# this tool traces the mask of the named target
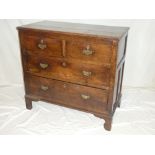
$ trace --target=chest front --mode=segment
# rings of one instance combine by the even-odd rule
[[[112,118],[116,107],[120,105],[121,93],[125,56],[127,37],[127,33],[125,32],[120,39],[112,37],[104,37],[85,33],[84,28],[80,25],[79,25],[81,32],[76,32],[75,28],[70,33],[67,28],[59,30],[52,26],[56,24],[51,22],[51,28],[46,30],[46,24],[38,28],[38,25],[18,27],[21,52],[21,56],[23,69],[23,73],[25,88],[26,107],[31,110],[32,106],[32,101],[38,101],[40,100],[80,110],[94,114],[94,115],[105,119],[105,129],[110,130],[111,128]],[[57,25],[61,25],[61,23],[57,23]]]

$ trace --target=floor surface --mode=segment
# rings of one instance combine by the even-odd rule
[[[145,135],[155,134],[155,89],[143,89],[129,88],[123,89],[123,95],[122,99],[121,108],[117,108],[116,112],[114,116],[112,130],[111,132],[105,131],[103,127],[104,120],[96,117],[94,115],[63,107],[43,102],[33,102],[33,109],[29,111],[25,107],[24,97],[24,92],[23,87],[19,86],[0,86],[0,134],[3,135],[30,134],[35,135],[41,134],[68,135],[100,135],[123,134],[131,134],[142,135],[147,134]]]

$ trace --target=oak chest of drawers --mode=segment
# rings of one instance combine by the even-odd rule
[[[111,128],[112,118],[115,111],[116,107],[120,106],[122,83],[125,59],[127,39],[128,28],[122,27],[113,27],[97,25],[80,24],[48,21],[45,21],[36,23],[18,27],[18,29],[20,43],[25,89],[25,97],[27,110],[32,108],[32,101],[37,101],[41,100],[60,105],[91,113],[98,117],[103,118],[105,121],[104,125],[105,129],[110,130]]]

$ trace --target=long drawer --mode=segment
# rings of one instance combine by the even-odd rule
[[[103,111],[105,111],[107,107],[107,93],[105,90],[88,87],[74,84],[69,83],[60,81],[43,78],[35,76],[28,74],[26,77],[26,83],[27,87],[26,88],[26,92],[28,95],[32,95],[37,97],[43,100],[50,101],[61,104],[81,109],[88,111],[103,113]]]
[[[25,63],[27,71],[30,72],[35,75],[47,78],[56,79],[69,82],[85,85],[94,87],[106,89],[109,85],[109,80],[110,78],[109,67],[105,67],[104,65],[98,65],[83,63],[80,61],[76,60],[71,60],[59,58],[55,58],[39,57],[37,56],[35,57],[31,55],[27,55],[27,58]]]

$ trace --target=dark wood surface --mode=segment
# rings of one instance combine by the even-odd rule
[[[22,47],[26,49],[28,53],[29,52],[35,54],[33,55],[38,55],[38,54],[42,55],[43,54],[47,56],[52,56],[61,57],[62,55],[62,45],[61,40],[53,38],[46,38],[38,36],[32,35],[29,36],[25,35],[22,38],[21,36],[22,42]],[[38,46],[42,39],[43,41],[43,45],[44,43],[47,47],[44,49],[42,49],[38,48]]]
[[[62,57],[69,58],[67,59],[73,58],[77,60],[82,60],[88,63],[97,63],[97,64],[101,63],[106,65],[110,64],[111,57],[112,53],[112,41],[106,40],[106,41],[102,38],[88,38],[80,36],[76,36],[55,34],[54,32],[46,33],[35,33],[35,32],[31,30],[27,31],[23,31],[20,33],[21,43],[22,48],[26,49],[27,53],[30,54],[45,56],[54,57]],[[82,52],[88,48],[93,52],[91,55],[86,55]],[[39,43],[40,45],[41,40],[43,40],[45,46],[46,44],[46,48],[42,49],[38,48]],[[64,46],[65,50],[62,50]]]
[[[81,63],[81,61],[70,60],[59,58],[38,57],[37,56],[35,57],[28,55],[26,61],[26,65],[27,71],[34,74],[35,75],[43,77],[48,78],[56,79],[64,81],[86,85],[94,87],[102,88],[104,89],[108,87],[109,85],[110,70],[109,67],[105,67],[104,65],[88,64],[84,62],[85,63]],[[43,69],[40,65],[42,65],[43,64],[48,65],[47,68]],[[88,73],[89,75],[84,75]]]
[[[28,86],[26,91],[28,95],[34,94],[32,95],[37,96],[42,99],[45,100],[51,101],[53,103],[57,102],[60,103],[67,105],[69,105],[76,108],[77,107],[82,108],[80,109],[85,109],[93,113],[94,112],[96,112],[103,113],[103,109],[106,110],[107,102],[107,92],[103,90],[90,87],[89,88],[85,86],[79,85],[61,81],[38,77],[27,74],[27,76],[26,78]]]
[[[110,130],[112,122],[113,115],[117,107],[120,107],[122,85],[126,51],[128,28],[114,27],[110,27],[98,25],[79,24],[58,22],[43,21],[43,22],[36,23],[24,26],[18,27],[20,43],[22,64],[23,66],[23,73],[25,88],[25,100],[27,109],[32,109],[32,101],[38,101],[40,100],[88,112],[92,113],[96,116],[104,119],[105,123],[104,125],[105,129]]]
[[[40,30],[44,30],[58,32],[66,34],[71,33],[72,35],[74,34],[87,35],[91,35],[98,36],[111,39],[121,39],[127,32],[129,28],[127,27],[118,27],[110,26],[96,25],[88,24],[72,23],[64,22],[46,21],[43,21],[39,22],[22,26],[18,27],[18,29],[27,29]]]

